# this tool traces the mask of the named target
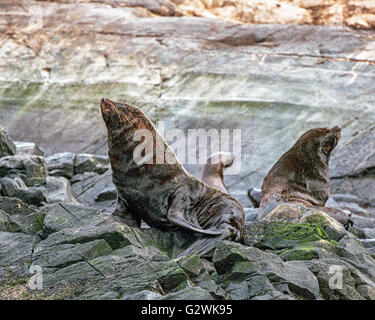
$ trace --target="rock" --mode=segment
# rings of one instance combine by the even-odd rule
[[[17,232],[21,232],[29,234],[35,234],[42,230],[44,226],[44,221],[45,213],[42,211],[40,211],[33,207],[28,205],[18,198],[0,197],[0,208],[5,225],[1,229],[2,231]]]
[[[141,107],[153,121],[164,120],[166,132],[173,128],[181,129],[186,134],[189,129],[241,129],[241,157],[237,157],[241,164],[239,174],[224,176],[230,193],[240,200],[244,207],[252,207],[246,192],[250,186],[259,187],[270,168],[301,134],[309,128],[332,125],[335,121],[340,125],[348,123],[336,151],[337,159],[346,157],[342,154],[352,143],[357,145],[347,154],[358,164],[371,156],[371,133],[375,118],[373,110],[374,96],[366,94],[375,87],[373,79],[374,58],[372,32],[362,32],[335,26],[241,24],[201,17],[181,17],[155,16],[145,9],[122,6],[116,1],[113,7],[97,2],[88,2],[79,4],[41,1],[34,4],[24,0],[18,0],[3,6],[0,24],[6,26],[0,58],[8,62],[2,71],[2,83],[1,100],[6,117],[0,117],[0,123],[7,126],[12,137],[18,140],[42,141],[41,147],[49,154],[67,150],[77,153],[107,154],[106,134],[97,111],[99,97],[108,95],[107,80],[111,82],[111,94]],[[373,180],[367,176],[356,179],[360,188],[354,194],[359,196],[364,191],[371,200]],[[25,13],[35,16],[34,8],[43,12],[43,28],[33,24]],[[181,159],[190,173],[199,177],[203,166]],[[341,170],[354,168],[339,160],[336,166],[334,156],[329,163]],[[22,41],[15,42],[13,37],[28,38],[27,45]],[[187,142],[183,138],[175,147],[180,147]],[[56,17],[65,18],[63,28]],[[127,68],[119,71],[118,64],[126,64]],[[97,37],[98,42],[93,45],[92,36]],[[368,158],[365,168],[372,163]],[[284,109],[281,117],[278,108]],[[352,154],[358,154],[358,160]]]
[[[90,175],[83,178],[80,182],[76,182],[73,186],[74,194],[78,202],[82,203],[89,206],[104,210],[107,212],[113,212],[115,208],[117,197],[117,192],[112,182],[112,171],[110,170],[102,175],[98,176],[94,176]]]
[[[375,238],[375,229],[371,228],[364,228],[362,229],[366,236],[366,238],[371,239],[371,238]]]
[[[36,143],[30,142],[25,142],[15,141],[14,143],[16,147],[16,153],[19,155],[23,154],[34,155],[45,156],[45,154],[44,150],[39,147]]]
[[[72,192],[74,196],[74,197],[78,197],[94,184],[99,180],[100,175],[96,173],[92,172],[84,172],[86,173],[74,175],[70,181],[70,182],[72,186]]]
[[[259,207],[261,200],[261,189],[255,188],[250,188],[248,192],[248,195],[254,207],[257,208]]]
[[[90,225],[70,228],[65,228],[51,234],[40,245],[51,247],[60,244],[69,244],[84,243],[100,239],[105,240],[111,247],[114,250],[131,244],[139,247],[143,246],[139,242],[133,229],[125,225],[118,223],[113,223],[109,224],[105,224],[97,226]]]
[[[360,228],[375,228],[375,218],[370,218],[362,217],[357,215],[353,215],[351,218],[355,226],[359,227]]]
[[[148,290],[143,290],[134,294],[126,294],[121,297],[121,300],[156,300],[162,298],[162,296],[160,293],[156,293]]]
[[[258,296],[256,296],[249,300],[296,300],[296,299],[288,295],[286,295],[277,291],[272,291],[264,295]]]
[[[25,203],[20,199],[13,197],[4,197],[0,196],[0,209],[11,215],[16,214],[26,215],[29,214],[38,212],[34,206],[29,205]]]
[[[108,156],[104,156],[89,154],[77,154],[75,159],[74,168],[74,173],[77,174],[81,174],[85,172],[96,172],[100,174],[102,174],[110,168],[109,160]]]
[[[12,179],[7,177],[2,178],[0,181],[2,187],[2,191],[3,195],[10,197],[16,197],[22,200],[26,203],[33,205],[40,206],[47,201],[46,197],[46,193],[43,187],[27,187],[25,183],[17,176]]]
[[[297,245],[292,248],[282,250],[277,253],[283,261],[308,260],[330,258],[338,258],[343,250],[335,243],[332,243],[328,241],[324,240],[320,240],[313,242],[308,242],[303,244]]]
[[[178,15],[178,12],[176,12],[176,5],[172,1],[166,0],[140,0],[136,1],[130,0],[124,0],[120,2],[116,1],[110,0],[111,5],[115,7],[130,7],[141,8],[150,12],[156,15],[167,16],[171,16]]]
[[[72,193],[71,186],[68,180],[64,177],[58,177],[48,176],[46,180],[46,200],[48,203],[65,202],[70,202],[75,203],[77,202],[73,196]]]
[[[265,294],[276,290],[272,284],[266,276],[253,276],[249,280],[240,282],[230,282],[226,288],[226,291],[229,299],[234,300],[248,300],[257,296],[261,296]]]
[[[356,289],[360,295],[366,299],[371,300],[375,300],[375,288],[372,284],[372,286],[368,285],[359,285]]]
[[[360,206],[359,204],[355,203],[343,203],[339,205],[342,210],[346,210],[349,211],[354,214],[364,217],[371,217],[375,218],[375,215],[371,213],[365,209]]]
[[[205,290],[215,299],[222,300],[226,298],[226,294],[219,284],[214,281],[217,276],[216,272],[212,273],[208,273],[211,271],[206,269],[206,270],[202,272],[199,276],[192,279],[190,279],[189,284],[190,283]],[[211,262],[212,268],[214,268],[212,264]]]
[[[113,251],[106,241],[101,239],[102,240],[94,240],[86,243],[70,244],[60,244],[53,246],[44,246],[43,241],[35,246],[32,258],[32,265],[37,265],[44,268],[44,272],[48,272],[48,269],[55,270],[58,268],[62,268],[75,263],[90,260],[100,256],[110,255]]]
[[[224,276],[222,281],[227,282],[234,282],[242,281],[254,276],[265,276],[270,280],[272,284],[287,283],[291,292],[298,296],[302,296],[309,299],[315,299],[319,298],[319,288],[317,280],[307,267],[295,261],[284,262],[276,255],[265,252],[253,247],[248,247],[232,242],[224,241],[216,248],[213,259],[215,267],[219,274]]]
[[[165,253],[167,256],[172,257],[173,255],[173,249],[179,244],[176,244],[175,240],[176,232],[167,232],[160,230],[152,228],[150,228],[142,230],[142,239],[146,246],[153,246],[157,248],[159,250]]]
[[[176,263],[170,260],[165,256],[152,254],[146,249],[137,248],[130,245],[116,251],[112,254],[95,258],[86,262],[79,262],[61,269],[51,274],[46,275],[44,283],[46,290],[54,291],[60,284],[79,284],[77,295],[78,299],[97,299],[103,296],[109,292],[113,292],[113,288],[116,288],[117,295],[112,297],[118,298],[128,296],[145,290],[157,293],[167,294],[169,290],[174,291],[180,290],[181,285],[186,285],[186,277],[183,272]]]
[[[360,242],[355,236],[348,232],[338,243],[340,247],[344,249],[340,257],[345,260],[371,280],[375,283],[375,259],[368,250],[365,249]]]
[[[202,17],[208,17],[233,21],[244,23],[277,23],[281,24],[290,23],[336,25],[346,25],[353,28],[364,29],[372,29],[375,25],[374,23],[375,15],[373,3],[369,0],[361,1],[346,1],[342,2],[321,0],[313,1],[263,0],[253,0],[250,4],[247,0],[230,1],[220,0],[208,2],[203,0],[182,0],[176,2],[177,5],[175,11],[182,15],[188,15]]]
[[[186,256],[188,257],[183,257],[177,260],[176,261],[179,266],[184,270],[189,277],[196,277],[200,275],[203,271],[204,270],[204,266],[202,260],[197,256]]]
[[[16,153],[16,146],[8,135],[7,131],[3,130],[5,129],[0,128],[0,158],[13,155]]]
[[[373,150],[374,146],[375,128],[370,128],[355,136],[350,143],[344,147],[339,148],[339,152],[335,154],[332,160],[333,164],[330,175],[331,177],[331,190],[335,193],[343,193],[355,195],[371,203],[375,204],[375,189],[374,185],[375,177],[373,170],[375,163],[375,157],[372,155],[370,150]]]
[[[75,153],[69,152],[62,152],[64,153],[60,153],[54,154],[46,158],[46,163],[48,170],[49,175],[56,176],[62,176],[69,179],[73,177],[74,173],[74,163],[76,155]]]
[[[361,228],[358,227],[354,225],[353,225],[349,227],[348,231],[355,235],[358,239],[363,239],[367,238],[365,231]]]
[[[340,210],[341,208],[338,202],[331,196],[330,196],[325,204],[325,207],[333,208],[338,209]]]
[[[259,222],[245,225],[244,243],[248,245],[252,245],[262,249],[266,249],[279,250],[289,248],[293,248],[299,245],[322,240],[338,241],[346,235],[345,229],[335,221],[323,212],[321,216],[319,211],[318,216],[312,215],[306,217],[310,219],[295,221],[283,221]]]
[[[284,204],[279,206],[272,211],[262,220],[270,222],[274,222],[281,221],[287,223],[292,223],[293,227],[296,224],[306,224],[315,229],[315,238],[317,234],[318,236],[324,239],[327,237],[331,240],[338,241],[345,235],[346,235],[346,231],[342,225],[336,220],[324,212],[314,208],[308,208],[300,205],[288,204]]]
[[[39,214],[19,215],[8,215],[9,219],[9,221],[12,226],[10,229],[3,231],[17,232],[21,232],[23,233],[32,235],[39,234],[39,232],[43,230],[44,226],[43,224],[43,220],[44,216],[42,212],[37,213]]]
[[[0,177],[4,177],[6,176],[11,177],[18,176],[24,181],[26,185],[31,187],[45,185],[46,181],[46,164],[43,157],[32,155],[16,155],[4,157],[0,159]]]
[[[360,241],[362,245],[366,248],[374,248],[375,246],[375,239],[361,239]]]
[[[255,221],[257,219],[258,213],[258,209],[254,208],[244,208],[245,219],[246,223]]]
[[[27,275],[29,270],[28,266],[30,265],[33,248],[36,242],[36,238],[33,236],[20,233],[16,233],[0,232],[0,270],[1,280],[5,281],[8,280],[17,279],[17,277],[23,277]]]
[[[43,208],[46,213],[44,221],[45,226],[52,232],[60,231],[66,228],[76,228],[88,226],[94,226],[108,219],[108,215],[104,214],[96,209],[94,208],[87,207],[77,203],[65,202],[62,202],[50,205]]]
[[[189,287],[177,292],[171,293],[166,295],[159,299],[162,300],[209,300],[213,300],[212,296],[205,290],[201,288],[197,287]]]
[[[26,189],[27,187],[25,183],[18,176],[13,179],[6,177],[5,177],[0,180],[2,194],[9,197],[13,197],[17,195],[18,192],[22,189]]]
[[[21,232],[21,230],[19,226],[13,222],[11,220],[8,214],[1,210],[0,211],[0,231],[9,232]]]
[[[354,194],[365,199],[365,200],[370,203],[373,208],[375,205],[375,198],[374,194],[375,190],[374,186],[375,182],[374,183],[375,179],[374,175],[370,175],[363,174],[358,177],[352,176],[347,176],[340,178],[331,178],[331,190],[334,192],[338,192],[345,193]]]
[[[313,260],[308,263],[309,268],[316,276],[319,282],[320,291],[324,299],[333,300],[359,300],[368,299],[375,287],[373,282],[367,278],[352,266],[346,262],[336,259],[322,259],[320,260]]]
[[[41,206],[47,202],[47,198],[46,191],[44,187],[28,187],[25,189],[21,189],[16,195],[16,197],[20,198],[20,199],[29,204],[37,206]]]
[[[348,194],[334,194],[330,196],[337,202],[340,202],[359,203],[359,200],[357,196]]]

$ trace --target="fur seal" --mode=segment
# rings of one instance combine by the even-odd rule
[[[181,229],[206,236],[198,238],[189,248],[178,255],[180,256],[191,254],[204,255],[211,251],[218,243],[224,239],[239,241],[242,237],[244,225],[244,212],[240,203],[229,195],[216,188],[210,186],[189,174],[160,134],[156,130],[152,123],[140,109],[129,104],[116,102],[103,98],[100,102],[101,113],[107,128],[109,155],[112,171],[112,179],[118,194],[118,201],[114,215],[134,219],[139,227],[142,220],[150,226],[164,230],[176,230]],[[134,139],[137,130],[145,130],[151,134],[151,139],[144,138],[141,142],[153,147],[146,156],[150,161],[143,163],[135,162],[134,153],[140,142]],[[168,158],[168,162],[160,163],[160,157]]]
[[[298,203],[308,207],[318,207],[345,225],[350,223],[349,218],[345,213],[339,210],[331,208],[324,208],[325,204],[329,197],[330,190],[329,179],[329,160],[332,151],[336,146],[341,137],[341,128],[337,126],[330,128],[318,128],[312,129],[304,133],[287,152],[285,152],[268,173],[265,178],[262,185],[262,196],[258,216],[258,220],[264,217],[281,203]]]
[[[223,171],[225,167],[231,166],[234,160],[234,154],[227,152],[219,152],[210,155],[207,159],[207,161],[203,169],[202,173],[201,180],[210,186],[214,187],[220,190],[225,193],[229,194],[224,183],[223,176]]]

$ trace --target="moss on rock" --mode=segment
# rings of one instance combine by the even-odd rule
[[[326,233],[320,225],[316,223],[297,223],[283,222],[280,221],[268,223],[264,231],[263,239],[254,245],[259,248],[266,249],[278,249],[291,248],[304,243],[310,242],[317,241],[328,238]]]

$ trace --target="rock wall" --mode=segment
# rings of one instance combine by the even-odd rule
[[[217,0],[176,0],[172,2],[178,3],[178,11],[185,15],[204,17],[216,17],[222,19],[244,23],[276,23],[287,24],[291,23],[300,24],[333,25],[346,25],[353,28],[364,29],[373,29],[375,26],[375,5],[373,1],[369,0],[266,0],[241,0],[237,1]]]
[[[98,106],[100,97],[104,97],[136,103],[155,121],[164,120],[166,129],[177,127],[185,131],[196,128],[242,129],[242,144],[241,170],[239,175],[224,177],[229,191],[247,207],[251,206],[246,193],[250,186],[260,187],[263,178],[273,164],[294,142],[303,132],[313,127],[343,125],[343,136],[332,160],[333,191],[341,193],[349,192],[372,202],[374,181],[373,162],[375,126],[374,93],[375,36],[372,31],[357,31],[337,26],[330,27],[301,25],[247,25],[209,18],[178,17],[182,5],[164,1],[94,1],[21,1],[1,1],[0,9],[0,124],[6,127],[14,140],[36,142],[50,155],[57,152],[106,153],[105,129],[99,118]],[[186,165],[187,170],[200,177],[202,165]]]

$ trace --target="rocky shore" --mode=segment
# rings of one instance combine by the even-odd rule
[[[9,130],[0,133],[0,299],[375,299],[375,125],[375,85],[374,6],[372,1],[340,0],[301,0],[255,1],[259,6],[249,6],[247,1],[165,0],[114,1],[58,0],[50,1],[10,0],[0,2],[0,124]],[[107,154],[105,130],[97,112],[101,97],[127,101],[141,107],[154,122],[164,121],[165,129],[236,129],[241,129],[241,165],[240,174],[224,177],[228,191],[244,205],[246,216],[246,233],[242,244],[225,241],[216,250],[212,261],[194,256],[174,260],[175,249],[188,245],[187,234],[163,232],[143,226],[139,229],[119,223],[111,215],[116,199]],[[331,159],[331,196],[326,206],[347,210],[355,224],[348,231],[322,212],[301,207],[283,206],[276,209],[266,221],[255,222],[260,185],[269,169],[303,132],[315,126],[342,126],[342,138]],[[43,290],[30,290],[28,283],[38,265],[43,271]],[[200,178],[203,165],[186,164],[187,171]]]
[[[144,225],[139,229],[117,221],[111,214],[117,196],[111,181],[111,173],[107,157],[98,155],[66,152],[44,157],[42,149],[32,143],[12,142],[6,132],[1,131],[0,188],[0,299],[182,299],[256,299],[375,299],[375,211],[367,202],[353,195],[335,193],[329,201],[329,206],[350,210],[355,224],[347,231],[337,222],[323,212],[298,206],[284,205],[277,208],[262,222],[255,221],[257,208],[245,208],[246,218],[246,231],[242,244],[224,240],[216,249],[212,261],[196,256],[190,256],[174,259],[174,252],[189,244],[189,235],[183,232],[163,232]],[[34,266],[41,268],[43,277],[42,288],[33,290],[28,287]],[[336,270],[341,280],[334,280]],[[256,188],[250,194],[256,198]]]

